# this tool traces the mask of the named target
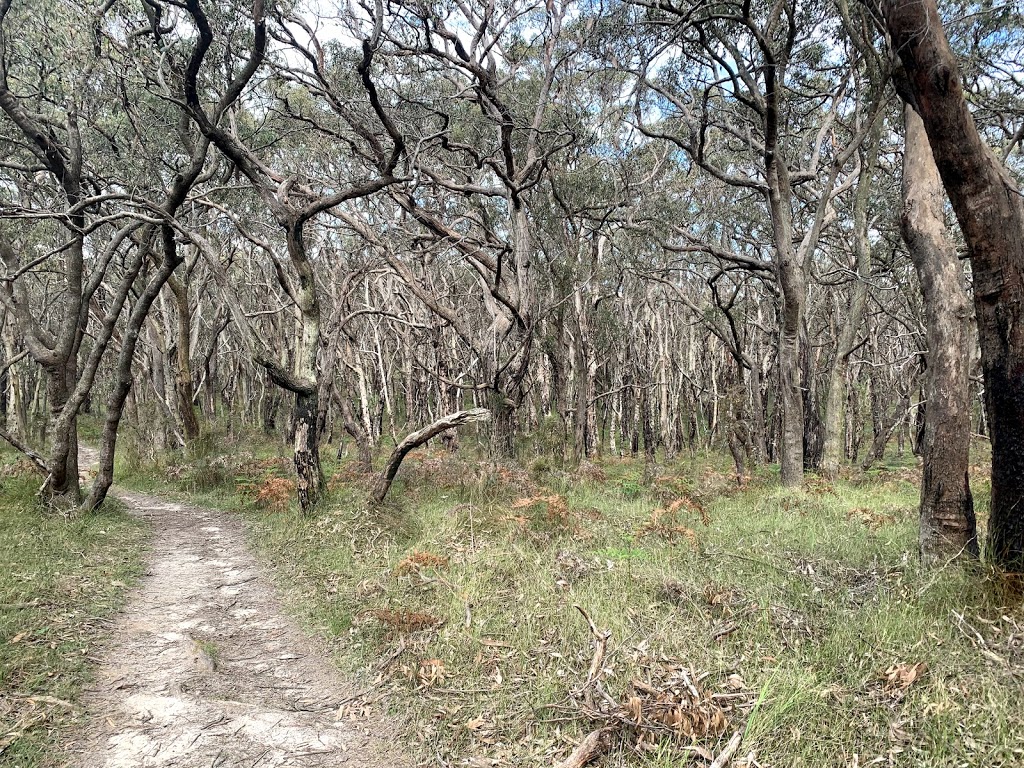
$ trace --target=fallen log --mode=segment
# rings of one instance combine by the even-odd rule
[[[391,486],[403,459],[412,450],[445,431],[467,423],[485,421],[490,418],[490,410],[483,408],[475,408],[450,414],[417,431],[411,433],[401,441],[392,453],[385,467],[375,481],[369,498],[374,505],[382,503]]]

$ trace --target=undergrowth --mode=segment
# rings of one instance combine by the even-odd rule
[[[89,675],[109,617],[121,606],[128,586],[139,576],[146,529],[126,514],[113,499],[106,503],[100,512],[72,521],[41,509],[34,496],[41,479],[32,469],[5,463],[10,455],[0,456],[0,601],[0,765],[27,768],[64,764],[56,745],[79,719],[78,695]]]
[[[980,565],[923,571],[916,560],[918,469],[905,463],[886,465],[830,483],[812,475],[800,492],[778,488],[766,471],[738,490],[723,458],[682,459],[651,468],[629,459],[604,459],[572,472],[552,462],[534,461],[530,470],[420,449],[409,456],[386,507],[370,511],[365,504],[367,481],[351,464],[331,465],[330,501],[309,518],[281,506],[276,470],[254,473],[232,463],[224,484],[204,499],[245,512],[258,549],[275,566],[296,610],[334,642],[338,664],[360,681],[362,694],[347,706],[366,715],[383,708],[404,724],[409,742],[426,765],[543,766],[564,758],[589,730],[613,721],[620,725],[607,765],[680,766],[717,756],[736,731],[743,735],[735,766],[1011,766],[1024,761],[1019,734],[1024,731],[1024,612]],[[163,475],[160,486],[188,491],[188,461],[179,479]],[[589,679],[600,635],[611,632],[594,681]],[[984,471],[971,473],[977,497],[985,498]],[[678,694],[690,679],[698,682],[689,705]]]

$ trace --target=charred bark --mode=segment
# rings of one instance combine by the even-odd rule
[[[322,497],[325,481],[321,465],[319,449],[318,410],[318,393],[314,387],[311,392],[295,392],[293,460],[296,472],[296,489],[300,508],[305,512],[311,510]]]

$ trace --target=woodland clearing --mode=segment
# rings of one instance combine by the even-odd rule
[[[391,765],[584,767],[1005,766],[1024,765],[1024,88],[1024,0],[669,0],[356,0],[0,0],[0,763],[15,766]]]

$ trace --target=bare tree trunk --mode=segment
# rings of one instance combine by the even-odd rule
[[[802,397],[804,413],[804,423],[803,446],[805,469],[818,469],[821,464],[824,440],[822,422],[819,413],[817,385],[815,374],[817,363],[813,356],[813,349],[809,341],[805,318],[804,325],[801,335],[801,356]]]
[[[969,356],[967,341],[970,307],[963,283],[963,273],[947,233],[943,212],[944,194],[921,118],[908,104],[904,109],[906,133],[902,183],[903,209],[901,219],[903,235],[921,282],[926,320],[927,362],[925,389],[926,404],[924,435],[921,448],[924,463],[920,507],[920,552],[925,561],[945,561],[963,555],[978,556],[976,523],[968,475],[970,439]]]
[[[176,249],[175,234],[169,225],[163,225],[164,255],[159,268],[150,279],[131,311],[125,331],[117,361],[114,387],[108,397],[103,428],[98,470],[88,497],[83,502],[79,510],[85,512],[95,510],[104,500],[113,482],[114,459],[118,430],[126,401],[133,384],[132,365],[140,333],[152,306],[164,284],[181,261]]]
[[[507,396],[498,391],[492,391],[490,396],[492,419],[491,445],[495,455],[502,458],[514,458],[515,454],[516,422],[516,409]]]
[[[982,356],[987,410],[992,446],[992,484],[989,549],[992,562],[1010,571],[1024,572],[1024,206],[1019,189],[980,137],[964,97],[957,62],[947,42],[934,0],[886,0],[882,7],[893,46],[904,66],[911,103],[921,116],[939,173],[958,219],[968,247],[974,278],[974,298]]]
[[[751,430],[749,437],[750,449],[750,459],[755,465],[763,463],[766,458],[766,435],[765,410],[760,363],[755,357],[749,370],[748,384],[750,393],[750,404],[751,416],[750,420]]]
[[[45,484],[45,493],[49,499],[66,499],[77,505],[81,500],[81,492],[78,469],[77,404],[70,411],[69,396],[74,389],[77,376],[77,354],[72,354],[58,366],[48,369],[47,399],[51,414],[50,428],[51,444],[48,461],[49,475]]]
[[[293,461],[296,471],[296,487],[299,504],[304,513],[310,511],[322,497],[325,481],[322,469],[319,450],[318,409],[318,394],[315,388],[310,392],[295,392]]]
[[[826,400],[821,468],[826,477],[833,479],[838,476],[840,463],[845,452],[843,431],[846,424],[847,381],[849,370],[849,360],[855,347],[857,333],[861,328],[868,297],[868,281],[871,271],[871,250],[868,235],[867,211],[873,173],[877,164],[878,140],[882,124],[880,120],[873,129],[864,149],[854,202],[854,250],[856,266],[856,279],[853,285],[848,312],[841,317],[841,328],[834,362],[829,372]]]
[[[342,424],[345,431],[352,438],[356,445],[360,469],[368,473],[372,470],[372,454],[370,440],[359,422],[355,417],[348,399],[336,391],[335,396],[341,410]]]
[[[172,275],[168,280],[168,285],[174,297],[177,318],[176,367],[174,386],[177,406],[184,436],[188,442],[199,436],[200,429],[193,400],[194,394],[191,364],[191,314],[188,298],[187,283],[178,280]]]
[[[800,327],[802,320],[802,293],[804,289],[802,275],[798,277],[794,274],[791,279],[798,284],[783,291],[783,314],[778,345],[779,391],[779,400],[781,420],[780,459],[780,474],[782,485],[799,486],[803,480],[803,455],[804,423],[803,400],[800,382]]]

